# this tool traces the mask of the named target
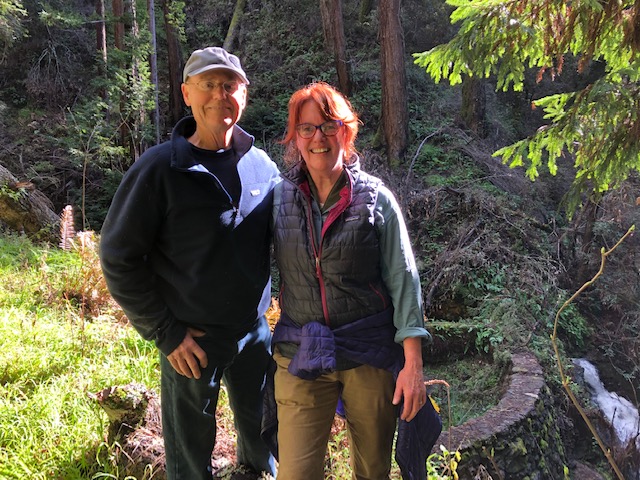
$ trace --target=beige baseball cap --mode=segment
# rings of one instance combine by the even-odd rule
[[[249,81],[241,65],[239,58],[220,47],[205,47],[207,48],[195,50],[186,63],[183,72],[183,82],[185,82],[189,76],[194,76],[207,71],[217,69],[221,69],[230,71],[236,74],[244,83],[249,84]]]

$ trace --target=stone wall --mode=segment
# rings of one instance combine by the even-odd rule
[[[458,469],[460,479],[472,479],[483,466],[494,479],[535,480],[564,478],[564,469],[567,462],[559,429],[554,413],[553,397],[545,384],[541,367],[532,353],[522,352],[512,354],[512,366],[507,382],[508,386],[500,402],[483,415],[442,433],[434,450],[441,444],[451,451],[459,450],[462,456]]]

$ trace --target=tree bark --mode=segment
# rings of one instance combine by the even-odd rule
[[[120,50],[124,50],[124,24],[123,20],[124,12],[124,5],[123,0],[112,0],[112,11],[115,19],[114,30],[114,37],[115,47]]]
[[[124,5],[123,0],[112,0],[112,11],[114,19],[114,45],[116,49],[121,51],[124,50],[124,12]],[[119,99],[120,115],[123,119],[120,123],[119,129],[119,144],[126,147],[129,143],[129,128],[124,118],[125,102],[123,94],[121,94]],[[119,68],[125,68],[119,60],[116,65]]]
[[[461,120],[464,126],[481,138],[485,138],[487,134],[486,121],[486,97],[484,89],[484,81],[475,77],[464,77],[462,85],[462,91]]]
[[[154,87],[154,121],[156,144],[160,144],[160,116],[158,76],[157,59],[156,25],[155,20],[155,4],[154,0],[148,0],[149,27],[152,47],[150,57],[151,81]]]
[[[13,174],[0,164],[0,220],[10,229],[16,232],[23,233],[30,237],[57,243],[59,216],[52,210],[53,206],[47,197],[36,189],[34,185],[28,182],[19,182]]]
[[[180,47],[179,35],[177,27],[173,22],[171,14],[172,10],[171,5],[172,0],[163,0],[162,5],[163,11],[167,45],[168,57],[169,83],[169,107],[170,113],[169,124],[173,125],[183,116],[184,112],[183,99],[181,91],[183,60],[182,53]]]
[[[408,128],[406,74],[404,60],[405,52],[402,27],[400,19],[401,0],[380,0],[379,5],[380,26],[379,33],[381,48],[382,109],[381,114],[381,124],[384,134],[389,162],[393,166],[397,166],[406,151],[408,139]]]
[[[228,51],[231,51],[233,48],[234,42],[237,36],[237,32],[245,9],[246,4],[246,0],[237,0],[233,15],[228,29],[226,37],[223,43],[223,48]]]
[[[107,72],[107,65],[108,57],[107,44],[106,21],[105,7],[104,0],[96,0],[96,13],[100,21],[96,23],[96,48],[99,53],[100,51],[101,59],[97,64],[97,76],[100,78],[106,78]],[[105,104],[108,104],[108,96],[107,89],[101,86],[100,93],[100,97],[104,100]],[[107,120],[109,120],[109,109],[106,109],[105,115]]]
[[[352,86],[347,59],[343,17],[343,5],[342,0],[320,0],[320,9],[323,27],[323,31],[325,42],[325,47],[334,58],[334,62],[338,78],[338,85],[339,89],[344,95],[349,96],[352,90]]]
[[[104,0],[96,0],[96,13],[100,21],[96,23],[96,49],[101,53],[102,63],[98,63],[98,75],[102,76],[106,73],[107,57],[107,42],[106,33],[105,10]]]
[[[130,151],[132,158],[136,161],[145,149],[142,137],[142,126],[147,120],[147,113],[143,103],[139,102],[136,113],[131,120],[131,125],[130,129],[132,137],[130,144]],[[136,44],[140,36],[139,25],[137,15],[137,8],[135,0],[127,3],[131,13],[131,22],[130,29],[132,38]],[[140,58],[137,52],[133,52],[132,58],[131,71],[132,82],[135,86],[135,91],[142,82],[142,78],[140,72]]]

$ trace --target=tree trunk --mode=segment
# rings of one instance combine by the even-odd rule
[[[47,197],[36,189],[34,185],[28,182],[19,182],[13,174],[0,164],[0,220],[11,230],[25,234],[33,238],[57,243],[59,216],[52,210],[53,206]]]
[[[112,11],[114,19],[114,45],[116,49],[121,51],[124,50],[124,23],[123,19],[124,13],[124,5],[123,0],[112,0]],[[120,122],[119,131],[119,143],[121,146],[125,146],[129,144],[129,130],[128,125],[124,118],[124,112],[126,103],[123,94],[121,94],[119,99],[120,115],[124,120]],[[116,66],[119,68],[124,68],[120,60]]]
[[[104,0],[96,0],[96,13],[100,21],[96,23],[96,49],[101,55],[101,62],[99,61],[97,65],[97,76],[100,78],[106,78],[107,72],[107,64],[108,58],[107,53],[106,18]],[[101,87],[100,92],[100,96],[107,105],[109,103],[107,88]],[[109,109],[107,109],[105,115],[108,122],[110,116]]]
[[[462,85],[462,91],[461,120],[464,126],[476,134],[479,138],[485,138],[487,134],[486,121],[486,97],[484,89],[484,82],[476,77],[464,77]]]
[[[178,120],[182,118],[184,112],[183,99],[181,91],[183,60],[179,41],[178,26],[173,24],[172,15],[171,0],[163,0],[162,4],[166,34],[168,57],[169,83],[169,107],[170,113],[169,124],[174,125]]]
[[[99,20],[96,24],[96,49],[101,53],[102,63],[98,63],[98,76],[102,76],[106,74],[107,56],[107,44],[106,33],[105,10],[104,0],[96,0],[96,13],[99,19]]]
[[[154,87],[154,123],[156,140],[156,144],[160,144],[160,117],[159,94],[157,60],[156,24],[155,23],[155,4],[154,0],[148,0],[149,28],[152,47],[150,57],[151,81]]]
[[[114,35],[115,47],[120,50],[124,50],[124,25],[123,21],[124,11],[124,5],[123,0],[112,0],[112,7],[113,15],[115,19],[114,31]]]
[[[338,78],[338,82],[339,90],[348,97],[351,93],[352,87],[346,52],[346,44],[343,19],[343,7],[342,0],[320,0],[320,7],[325,43],[325,47],[331,55],[333,55]]]
[[[137,102],[137,110],[131,121],[131,136],[130,149],[131,157],[136,161],[144,150],[142,134],[142,126],[147,120],[143,101]],[[141,90],[139,87],[143,81],[140,72],[140,60],[138,52],[134,51],[132,57],[131,73],[132,83],[134,86],[133,91]],[[140,36],[139,31],[139,25],[137,15],[137,10],[136,1],[134,0],[127,3],[131,11],[131,22],[130,29],[134,44],[137,44]]]
[[[228,29],[226,37],[223,43],[223,48],[228,51],[232,51],[234,42],[237,36],[237,32],[245,9],[246,4],[246,0],[237,0],[233,15]]]
[[[408,128],[406,74],[404,61],[405,53],[402,27],[400,17],[401,0],[380,0],[379,7],[380,24],[379,31],[381,50],[382,109],[381,114],[381,123],[387,148],[387,153],[389,161],[392,166],[397,166],[406,151],[408,139]]]

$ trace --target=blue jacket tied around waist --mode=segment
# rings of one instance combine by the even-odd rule
[[[404,362],[403,348],[394,341],[395,328],[392,322],[392,314],[393,310],[390,308],[382,312],[333,329],[318,322],[313,322],[300,327],[284,314],[276,325],[272,341],[274,345],[280,342],[290,342],[300,345],[289,366],[289,373],[307,380],[313,380],[321,375],[335,370],[337,352],[352,361],[390,371],[396,380]],[[426,478],[426,460],[439,436],[442,428],[441,420],[430,401],[427,401],[413,420],[409,422],[399,419],[395,458],[401,470],[403,480],[422,480]],[[277,414],[273,386],[273,373],[275,369],[275,361],[271,373],[268,377],[263,416],[262,435],[274,455],[278,459],[277,430]],[[401,402],[397,412],[403,411]]]

